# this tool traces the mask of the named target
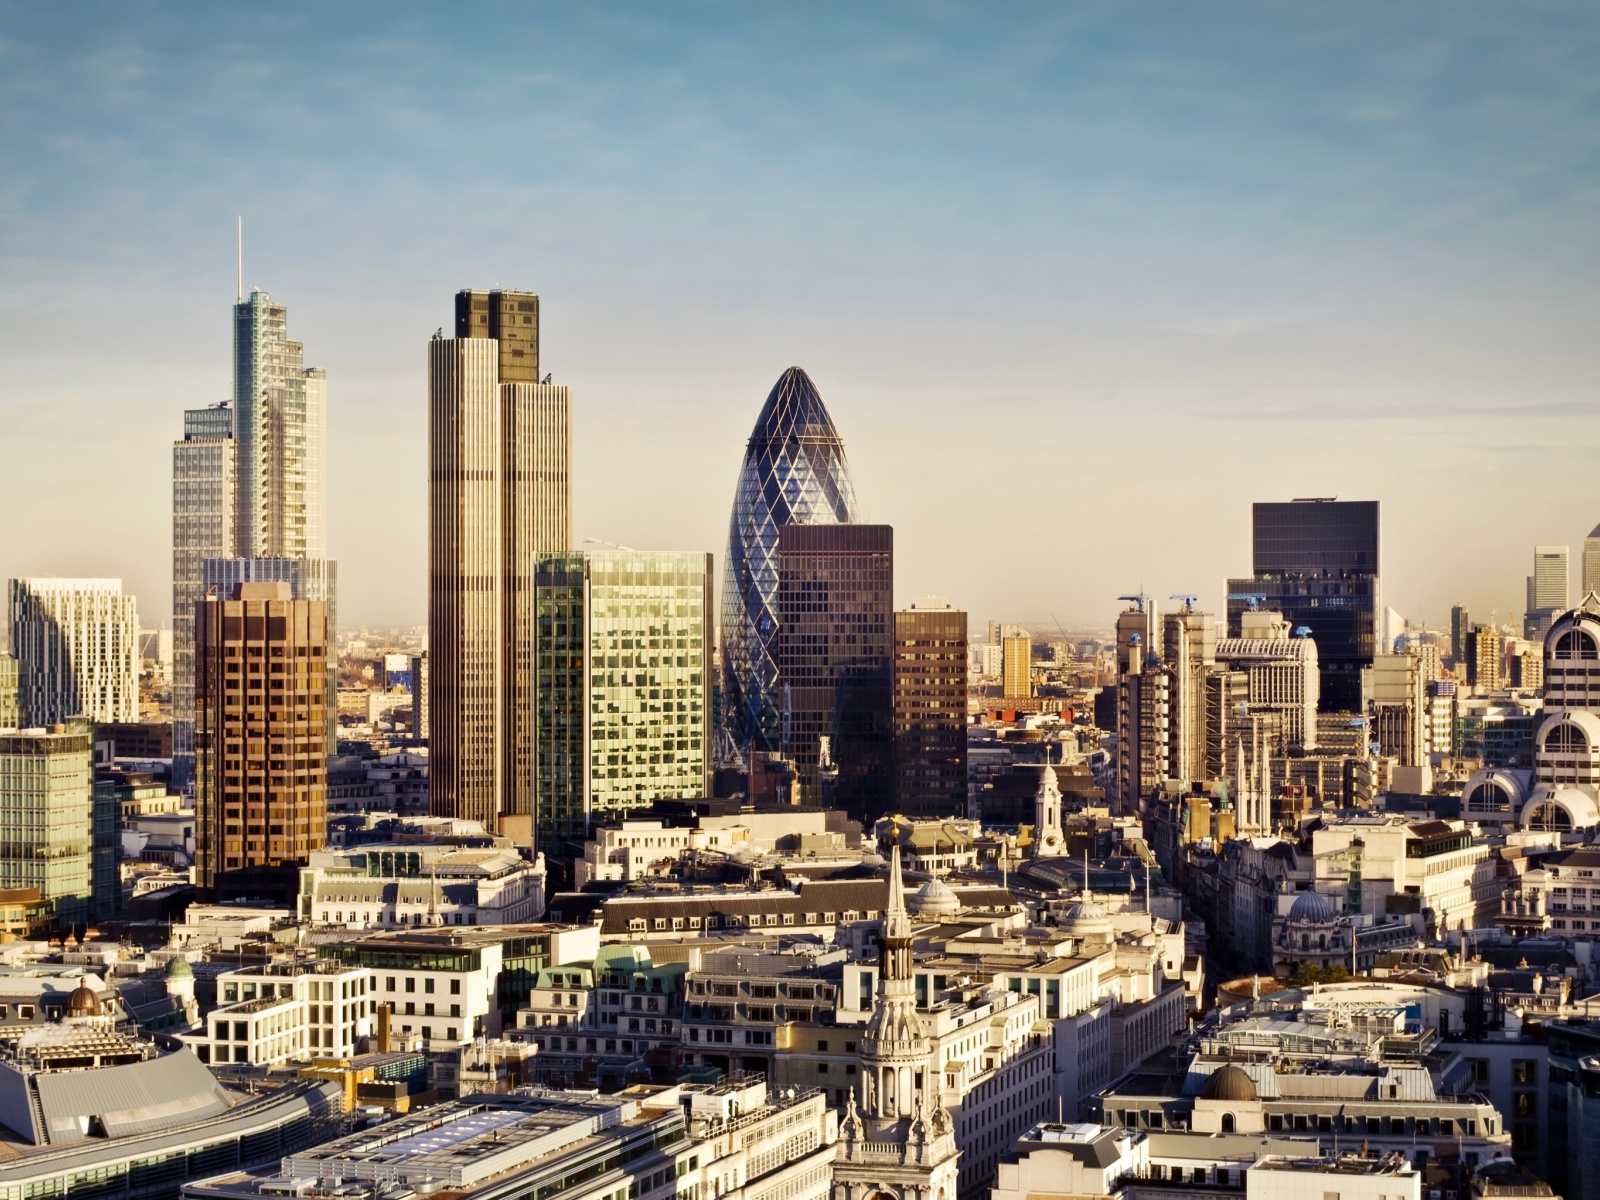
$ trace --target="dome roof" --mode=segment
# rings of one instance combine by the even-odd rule
[[[1107,936],[1113,931],[1107,908],[1088,900],[1082,900],[1070,906],[1062,917],[1060,924],[1064,931],[1079,936]]]
[[[99,1016],[103,1010],[99,996],[85,984],[81,983],[69,996],[67,1007],[68,1017],[91,1016]]]
[[[174,957],[168,964],[165,970],[165,978],[171,979],[178,978],[193,977],[192,967],[184,957]]]
[[[1313,891],[1299,893],[1288,912],[1288,919],[1293,921],[1328,922],[1336,920],[1337,913],[1330,901],[1320,893]]]
[[[1205,1082],[1200,1093],[1202,1099],[1225,1101],[1255,1101],[1259,1098],[1256,1086],[1249,1074],[1236,1064],[1229,1063],[1212,1073]]]
[[[908,908],[914,914],[924,916],[946,916],[958,914],[963,907],[955,892],[935,876],[932,878],[909,899]]]

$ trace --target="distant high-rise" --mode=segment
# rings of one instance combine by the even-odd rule
[[[1466,661],[1468,673],[1468,683],[1484,692],[1498,691],[1502,685],[1502,663],[1504,648],[1502,636],[1498,630],[1488,625],[1478,624],[1473,627],[1468,639],[1468,655]]]
[[[225,403],[184,412],[184,439],[173,443],[172,515],[173,722],[174,784],[186,785],[192,770],[194,689],[193,632],[195,605],[203,594],[202,570],[205,559],[230,556],[236,551],[235,514],[237,506],[236,457],[232,409]]]
[[[1570,608],[1570,593],[1569,546],[1539,546],[1535,548],[1534,573],[1532,577],[1531,608],[1564,611]]]
[[[1454,605],[1451,610],[1450,643],[1450,653],[1451,661],[1456,664],[1464,664],[1468,661],[1469,649],[1469,640],[1472,627],[1469,610],[1463,605]]]
[[[302,344],[287,338],[287,309],[255,289],[234,308],[234,435],[237,440],[235,557],[323,558],[326,554],[326,374],[320,369],[304,367]]]
[[[1002,685],[1004,698],[1030,698],[1033,694],[1031,668],[1032,662],[1031,657],[1032,649],[1031,636],[1024,630],[1005,635],[1002,640]]]
[[[1359,711],[1362,704],[1361,671],[1372,664],[1381,630],[1379,506],[1377,501],[1341,502],[1329,498],[1253,504],[1253,576],[1228,580],[1228,625],[1230,637],[1240,637],[1240,615],[1252,604],[1281,613],[1293,629],[1307,627],[1318,648],[1321,711],[1330,712]]]
[[[285,900],[294,896],[298,869],[326,839],[327,604],[293,599],[290,585],[281,581],[238,584],[227,599],[208,594],[196,609],[196,885],[217,898],[259,897]]]
[[[20,665],[20,704],[31,726],[51,726],[80,715],[96,722],[134,722],[138,720],[138,621],[134,596],[123,594],[120,579],[12,579],[10,586],[11,648]]]
[[[895,812],[914,817],[941,818],[965,816],[967,793],[966,712],[967,706],[967,615],[932,597],[894,614],[893,720],[894,730]]]
[[[662,799],[697,799],[710,794],[710,655],[712,563],[709,553],[621,551],[571,552],[541,557],[537,568],[536,843],[550,855],[580,850],[594,819],[617,820]]]
[[[893,529],[886,525],[787,525],[780,527],[777,551],[778,680],[781,691],[780,748],[794,763],[804,803],[819,800],[820,738],[828,737],[838,773],[833,802],[857,820],[874,820],[892,804],[892,668],[894,649],[893,585]]]
[[[1567,546],[1536,546],[1534,556],[1534,571],[1527,579],[1527,591],[1524,618],[1524,638],[1541,642],[1555,619],[1570,608],[1570,552]]]
[[[734,500],[724,572],[721,618],[723,689],[720,706],[729,731],[740,748],[771,752],[780,748],[782,704],[777,661],[779,626],[777,607],[779,529],[788,525],[846,524],[857,520],[856,501],[842,442],[817,388],[803,370],[795,366],[784,372],[768,395],[747,445]]]
[[[456,296],[456,338],[435,337],[429,344],[430,430],[430,696],[430,806],[434,814],[480,820],[487,828],[532,845],[535,805],[535,568],[540,555],[566,551],[570,544],[570,398],[567,388],[538,382],[538,297],[530,293],[465,291]]]
[[[1582,573],[1580,602],[1590,593],[1600,595],[1600,526],[1596,526],[1586,538],[1583,545],[1581,569]]]
[[[411,687],[413,702],[413,739],[424,743],[429,740],[430,732],[429,686],[429,658],[425,651],[410,658]]]

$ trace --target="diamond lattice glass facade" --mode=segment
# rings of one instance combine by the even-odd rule
[[[843,445],[818,390],[803,370],[793,366],[780,377],[767,399],[748,443],[733,506],[725,571],[721,618],[723,673],[722,712],[729,731],[740,747],[767,751],[779,749],[782,710],[777,662],[778,531],[783,525],[852,523],[857,520],[856,503]]]

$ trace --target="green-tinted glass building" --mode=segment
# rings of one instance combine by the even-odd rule
[[[52,904],[58,929],[66,929],[91,917],[94,796],[91,733],[81,723],[61,732],[31,731],[0,734],[0,888],[37,888],[42,898]]]
[[[709,793],[709,661],[711,554],[695,552],[614,551],[544,555],[536,569],[537,654],[536,817],[539,847],[554,858],[569,858],[595,821],[613,819],[662,799],[698,798]]]

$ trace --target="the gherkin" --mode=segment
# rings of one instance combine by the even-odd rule
[[[721,616],[723,676],[722,712],[727,731],[741,749],[781,750],[783,707],[777,665],[778,529],[783,525],[852,523],[857,520],[856,501],[842,442],[817,388],[803,370],[793,366],[782,375],[768,396],[747,445],[732,510]]]

